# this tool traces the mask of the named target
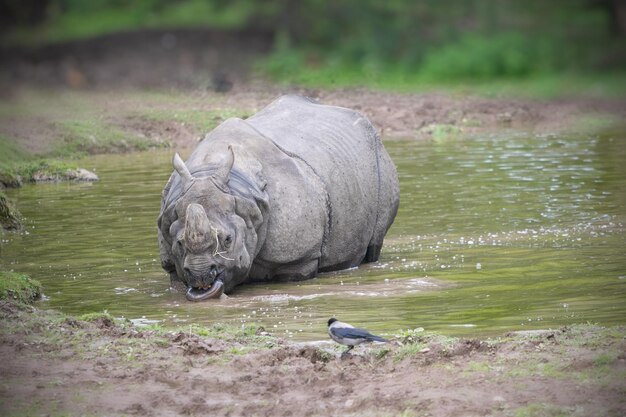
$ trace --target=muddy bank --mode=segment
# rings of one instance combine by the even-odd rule
[[[99,314],[76,318],[1,301],[0,306],[0,354],[13,360],[1,362],[0,410],[3,415],[135,415],[144,416],[189,415],[311,415],[367,415],[446,416],[589,415],[620,416],[626,414],[626,329],[582,325],[541,332],[511,334],[492,339],[452,339],[419,330],[400,332],[393,337],[394,344],[359,347],[351,358],[339,359],[341,349],[331,344],[299,345],[268,335],[262,328],[227,329],[219,327],[169,330],[144,328],[117,322],[107,315]]]
[[[593,134],[605,129],[622,129],[626,114],[626,101],[610,99],[575,98],[548,101],[483,97],[448,93],[405,94],[362,89],[315,90],[264,84],[235,85],[229,93],[219,93],[196,90],[192,92],[123,90],[102,91],[48,90],[22,89],[0,105],[0,136],[6,138],[28,154],[70,156],[79,153],[129,152],[154,148],[191,148],[209,131],[229,117],[245,118],[260,110],[282,94],[296,93],[312,97],[323,103],[356,109],[370,119],[384,139],[451,140],[470,138],[475,135],[548,134],[568,133],[579,134]]]

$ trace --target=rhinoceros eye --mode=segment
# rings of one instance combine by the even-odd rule
[[[176,241],[176,245],[179,250],[183,250],[183,240],[181,239],[177,239]]]
[[[225,247],[229,247],[231,245],[232,241],[232,237],[230,234],[226,236],[224,240],[224,245]]]

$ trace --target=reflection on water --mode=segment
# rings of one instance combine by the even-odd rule
[[[255,322],[278,334],[299,339],[325,338],[325,321],[333,315],[383,334],[401,329],[421,327],[453,335],[500,332],[514,329],[543,328],[577,322],[626,323],[626,149],[623,134],[592,137],[498,137],[446,142],[385,142],[398,167],[401,184],[401,208],[384,246],[380,262],[302,282],[242,286],[229,299],[189,304],[182,294],[169,291],[168,279],[159,264],[155,225],[161,191],[170,173],[170,152],[96,157],[85,160],[82,164],[98,173],[102,181],[92,184],[56,184],[29,186],[9,192],[27,220],[27,233],[4,235],[1,266],[29,274],[43,283],[47,299],[41,304],[73,314],[105,310],[140,324],[238,323]]]

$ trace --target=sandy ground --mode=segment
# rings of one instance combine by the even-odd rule
[[[8,302],[0,302],[0,363],[0,413],[4,416],[134,416],[210,415],[219,416],[334,416],[622,416],[626,414],[626,328],[605,329],[588,325],[524,334],[507,335],[489,340],[444,338],[415,332],[398,336],[392,344],[359,346],[351,356],[340,356],[341,350],[331,345],[300,345],[269,336],[226,335],[217,338],[180,331],[170,332],[146,330],[100,318],[87,322],[49,312],[18,308]]]

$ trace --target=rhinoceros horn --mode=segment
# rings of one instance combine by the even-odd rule
[[[231,145],[229,145],[227,154],[225,162],[217,170],[213,175],[214,180],[218,186],[223,189],[227,188],[227,186],[229,179],[230,173],[234,163],[234,153]]]
[[[181,158],[178,153],[175,153],[173,160],[173,165],[175,169],[178,173],[182,180],[183,188],[184,190],[194,177],[192,175]]]
[[[215,244],[211,225],[203,207],[199,204],[193,203],[187,207],[185,225],[184,236],[186,244],[193,250],[199,250],[208,242],[211,246]]]

